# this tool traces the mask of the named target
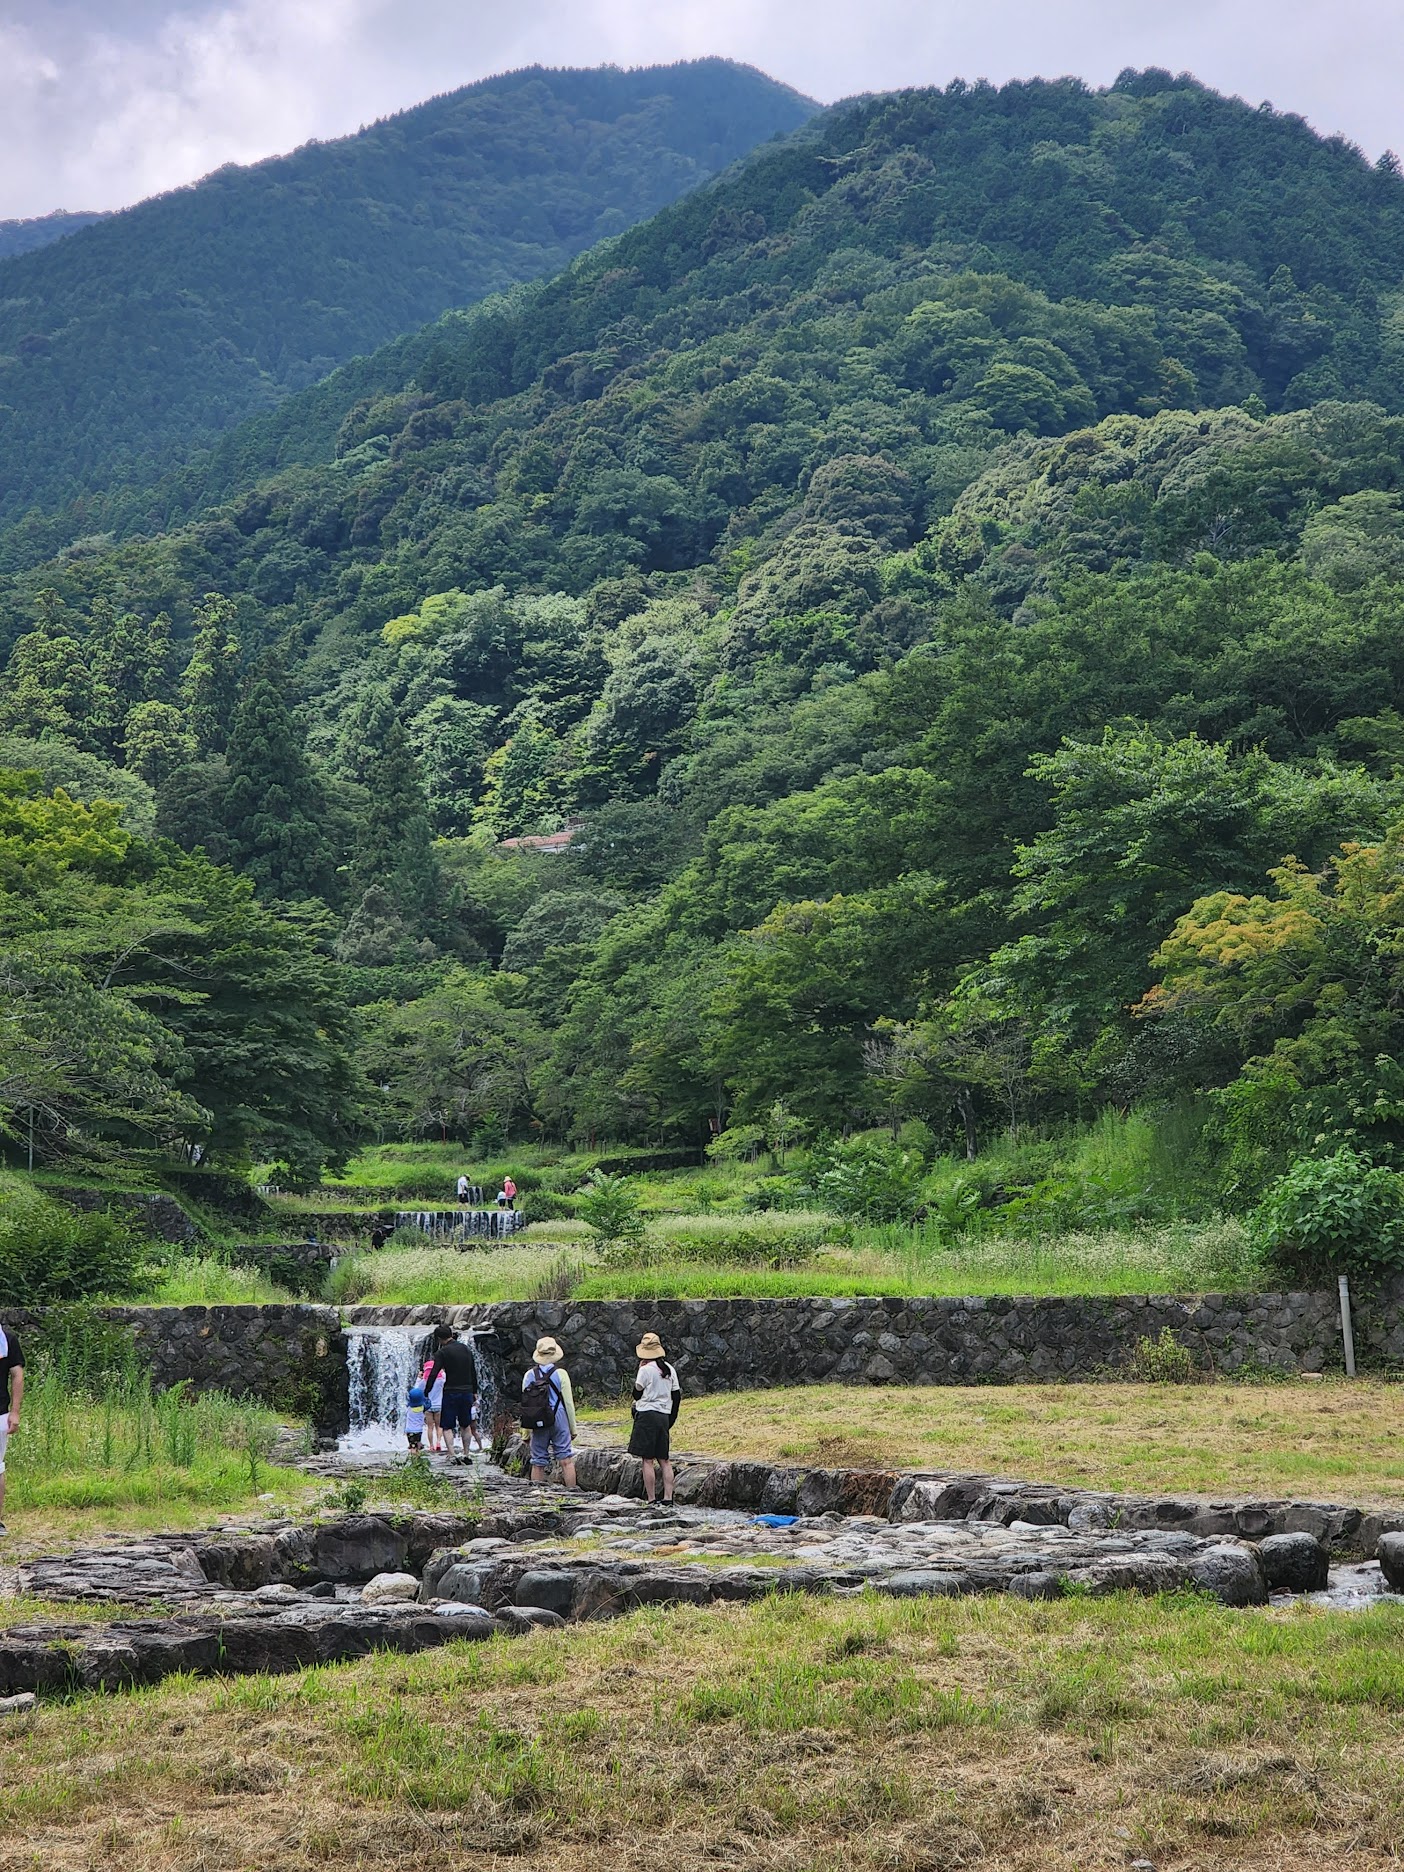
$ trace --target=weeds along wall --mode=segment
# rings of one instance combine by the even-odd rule
[[[457,1307],[349,1307],[342,1314],[349,1324],[420,1324],[446,1318],[457,1324],[495,1325],[499,1357],[507,1372],[526,1368],[537,1337],[549,1333],[561,1341],[576,1390],[586,1397],[613,1398],[631,1391],[637,1366],[635,1347],[644,1331],[658,1331],[693,1394],[816,1381],[967,1384],[1096,1379],[1129,1374],[1140,1343],[1169,1331],[1199,1369],[1232,1373],[1256,1367],[1288,1374],[1342,1369],[1338,1300],[1334,1293],[1212,1295],[1186,1301],[1163,1297],[888,1299],[530,1302]],[[1354,1321],[1357,1353],[1365,1366],[1404,1364],[1404,1283],[1357,1298]]]
[[[153,1383],[159,1391],[184,1381],[196,1393],[219,1390],[236,1397],[249,1396],[296,1417],[309,1419],[323,1432],[344,1429],[348,1413],[347,1346],[336,1310],[314,1305],[279,1304],[166,1307],[110,1306],[94,1309],[94,1318],[130,1337],[137,1358],[151,1368]],[[42,1348],[47,1323],[63,1331],[61,1317],[38,1310],[6,1310],[1,1323],[22,1337],[28,1358],[31,1346]]]

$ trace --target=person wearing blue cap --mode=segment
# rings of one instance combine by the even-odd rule
[[[425,1405],[426,1394],[422,1384],[415,1383],[410,1386],[408,1393],[405,1426],[408,1446],[411,1451],[421,1451],[423,1444]]]

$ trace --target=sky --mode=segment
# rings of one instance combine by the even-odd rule
[[[751,63],[825,103],[863,91],[967,79],[1073,75],[1107,84],[1127,65],[1187,70],[1220,90],[1302,114],[1322,133],[1344,133],[1374,158],[1385,148],[1404,150],[1404,7],[1396,0],[952,0],[173,0],[171,0],[0,0],[0,218],[118,207],[202,176],[225,162],[246,162],[335,135],[478,78],[531,63],[639,65],[718,54]]]

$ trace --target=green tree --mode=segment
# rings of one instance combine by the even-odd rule
[[[180,703],[201,756],[224,752],[238,704],[240,673],[240,647],[233,630],[237,606],[218,592],[208,592],[195,611],[193,645],[180,684]]]
[[[85,647],[74,633],[73,621],[55,592],[45,589],[36,600],[39,617],[35,628],[18,639],[11,654],[0,699],[0,728],[35,738],[54,737],[100,753],[101,745],[94,746],[90,726],[93,719],[94,683]]]
[[[145,701],[135,704],[126,714],[123,732],[123,751],[127,768],[156,789],[194,758],[195,744],[180,710],[167,702]]]
[[[387,695],[372,693],[363,700],[348,736],[348,753],[365,798],[355,826],[351,873],[353,888],[383,888],[411,929],[425,932],[440,920],[444,906],[444,884],[434,857],[432,833],[419,771],[408,736]]]
[[[597,1171],[575,1200],[576,1213],[587,1229],[592,1245],[597,1253],[607,1256],[612,1252],[637,1248],[645,1237],[645,1226],[637,1193],[627,1177]]]
[[[228,784],[221,810],[232,861],[252,880],[261,895],[291,900],[319,896],[330,900],[336,893],[335,861],[327,830],[328,812],[325,794],[312,770],[274,672],[266,668],[252,679],[235,714],[228,748]]]

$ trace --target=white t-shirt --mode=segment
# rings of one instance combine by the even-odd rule
[[[671,1412],[673,1395],[680,1392],[680,1384],[676,1368],[671,1368],[666,1378],[655,1360],[639,1365],[635,1388],[643,1387],[635,1399],[636,1410],[667,1414]]]

